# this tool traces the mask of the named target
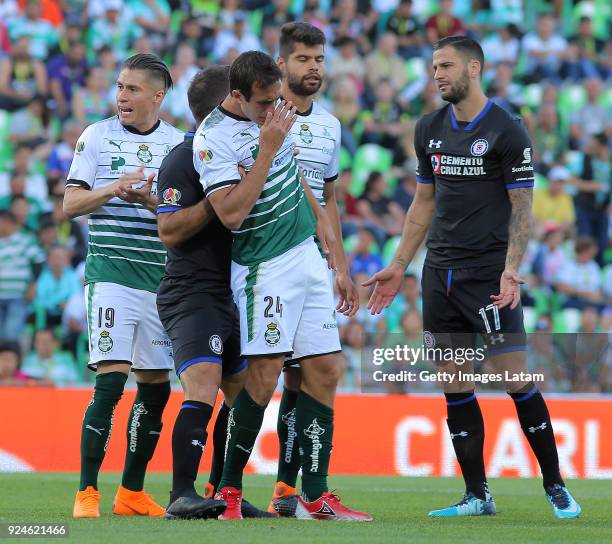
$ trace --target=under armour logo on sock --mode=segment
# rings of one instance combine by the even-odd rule
[[[191,441],[191,444],[194,446],[200,447],[202,450],[203,452],[204,450],[204,444],[200,441],[195,439]]]
[[[99,435],[102,436],[102,431],[106,430],[103,428],[97,429],[89,425],[86,425],[86,429],[92,430],[93,431]]]
[[[451,433],[451,435],[450,433],[451,439],[453,439],[456,437],[467,437],[468,435],[469,434],[465,431],[461,431],[461,432],[455,434]]]
[[[547,422],[543,422],[541,425],[533,427],[529,427],[529,429],[528,429],[530,433],[534,433],[538,430],[545,430],[547,427]]]

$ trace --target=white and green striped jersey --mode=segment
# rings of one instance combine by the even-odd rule
[[[164,272],[166,251],[158,236],[156,215],[141,205],[127,203],[118,198],[113,198],[97,210],[90,214],[88,224],[89,231],[88,252],[85,271],[85,283],[102,282],[116,283],[132,288],[155,292]],[[79,139],[68,177],[67,186],[81,186],[92,190],[112,184],[124,174],[135,171],[141,166],[145,167],[143,181],[152,173],[157,173],[163,159],[173,147],[183,141],[183,133],[163,121],[159,121],[153,128],[145,133],[140,133],[129,127],[123,126],[116,116],[93,124],[87,127]],[[152,190],[156,194],[156,181]]]
[[[323,195],[324,184],[335,181],[338,176],[339,155],[341,144],[341,126],[339,120],[315,102],[313,102],[310,110],[302,114],[298,113],[298,117],[291,130],[299,152],[297,159],[303,175],[314,193],[321,206],[325,206]]]
[[[281,255],[315,234],[314,216],[300,180],[298,165],[293,153],[296,144],[290,133],[275,156],[261,195],[240,227],[233,231],[232,259],[240,265],[252,266]],[[199,173],[202,186],[207,197],[216,191],[240,182],[239,165],[249,172],[253,166],[259,151],[259,126],[248,119],[236,116],[219,106],[205,119],[196,132],[193,145],[195,170]]]
[[[24,298],[29,285],[33,280],[33,266],[42,264],[45,260],[45,254],[36,242],[33,236],[28,233],[16,232],[8,237],[0,237],[0,300]]]

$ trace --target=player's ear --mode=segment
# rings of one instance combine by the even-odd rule
[[[245,101],[244,97],[240,91],[238,90],[232,90],[231,92],[231,96],[240,103],[242,103]]]
[[[161,103],[165,97],[166,91],[162,89],[159,89],[155,94],[155,102],[157,103]]]

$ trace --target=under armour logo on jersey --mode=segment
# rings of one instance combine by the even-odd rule
[[[434,148],[439,149],[441,146],[443,141],[439,140],[430,139],[428,148]]]
[[[333,516],[335,516],[335,512],[324,500],[319,510],[316,511],[317,514]]]
[[[499,334],[494,336],[492,334],[489,338],[490,343],[493,345],[497,344],[498,343],[504,343],[505,341],[504,336],[503,334]]]
[[[469,434],[465,431],[461,431],[461,432],[453,434],[453,433],[450,434],[451,438],[451,440],[455,438],[456,437],[467,437],[468,435]]]
[[[547,427],[547,422],[542,422],[542,424],[538,426],[533,427],[529,427],[529,432],[533,434],[538,430],[545,430]]]
[[[522,162],[522,164],[529,164],[531,161],[531,148],[529,147],[526,148],[525,147],[523,153],[524,159]]]

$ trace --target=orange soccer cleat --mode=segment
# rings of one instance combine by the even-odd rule
[[[288,485],[281,481],[278,481],[275,486],[272,499],[268,507],[268,512],[281,517],[295,517],[295,513],[297,505],[297,493],[296,488]]]
[[[132,491],[120,486],[115,497],[112,510],[113,514],[124,515],[136,515],[158,517],[164,516],[166,509],[154,502],[153,496],[142,491]]]
[[[100,496],[98,491],[91,486],[87,486],[85,490],[77,492],[73,509],[73,518],[100,518],[99,507],[99,502]]]

